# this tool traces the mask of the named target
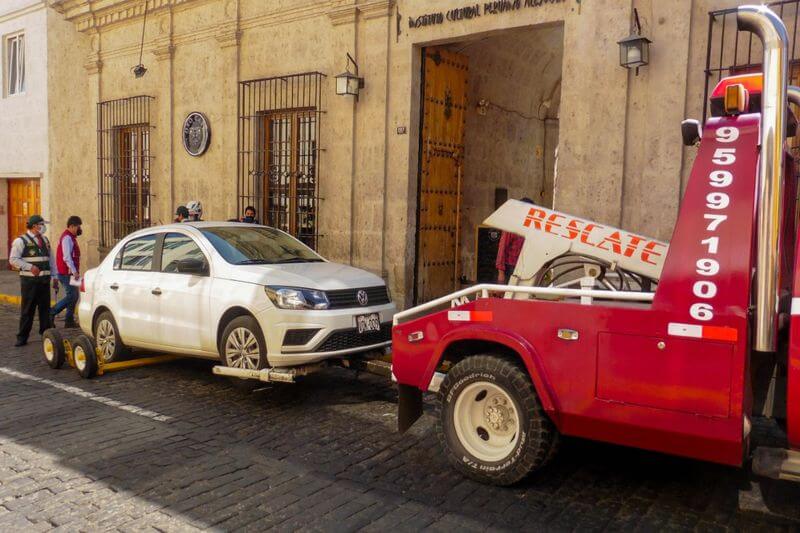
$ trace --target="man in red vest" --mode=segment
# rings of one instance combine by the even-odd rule
[[[69,217],[66,230],[61,234],[57,247],[56,258],[57,278],[65,290],[65,296],[56,304],[51,313],[51,323],[55,324],[55,318],[62,310],[66,309],[64,328],[73,328],[78,326],[74,319],[74,312],[78,297],[78,288],[70,283],[70,277],[80,278],[80,250],[77,239],[82,233],[82,221],[80,217],[74,215]]]

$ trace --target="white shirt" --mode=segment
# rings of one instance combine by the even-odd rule
[[[30,271],[33,265],[21,258],[26,244],[20,236],[13,241],[9,256],[9,263],[14,267],[22,271]],[[55,254],[49,253],[50,270],[52,275],[58,274],[57,273]],[[37,238],[30,230],[25,233],[36,242]]]

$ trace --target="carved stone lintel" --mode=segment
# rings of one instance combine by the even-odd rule
[[[85,69],[89,75],[94,75],[99,74],[102,70],[103,63],[98,56],[93,56],[88,59],[84,64]]]
[[[391,15],[394,4],[394,0],[375,0],[373,1],[358,5],[358,9],[364,19],[369,19],[387,17]]]
[[[355,5],[344,5],[346,6],[336,7],[328,12],[328,16],[334,26],[336,26],[351,23],[355,23],[358,11],[358,7]]]
[[[231,21],[221,25],[218,29],[214,36],[221,48],[225,48],[237,46],[240,44],[242,33],[236,21]]]
[[[163,43],[165,44],[158,45],[152,49],[152,52],[158,61],[163,61],[171,59],[173,57],[175,46],[169,43]]]

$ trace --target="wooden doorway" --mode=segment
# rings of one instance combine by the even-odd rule
[[[41,214],[40,179],[10,179],[7,184],[8,186],[8,238],[7,249],[9,249],[13,240],[27,231],[26,225],[29,217],[34,214]]]
[[[463,165],[465,118],[467,101],[468,61],[466,56],[440,47],[423,48],[422,99],[422,119],[420,139],[420,154],[414,299],[415,303],[425,302],[447,294],[458,288],[460,274],[459,257],[459,228]]]

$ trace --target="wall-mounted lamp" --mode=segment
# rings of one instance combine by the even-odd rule
[[[347,63],[345,72],[340,74],[335,77],[336,81],[336,94],[344,96],[353,96],[358,100],[359,90],[365,87],[364,78],[358,76],[359,69],[357,64],[350,55],[351,54],[347,53]],[[355,73],[352,73],[349,68],[351,62],[355,69]]]
[[[142,64],[143,46],[147,14],[147,0],[144,0],[144,10],[142,31],[140,47],[140,54],[139,63],[131,69],[137,79],[142,77],[147,73],[147,68]]]
[[[638,14],[638,10],[634,8],[635,26],[634,33],[618,42],[620,49],[620,66],[630,69],[636,69],[636,76],[640,67],[649,64],[649,46],[653,41],[641,35],[641,27]]]

